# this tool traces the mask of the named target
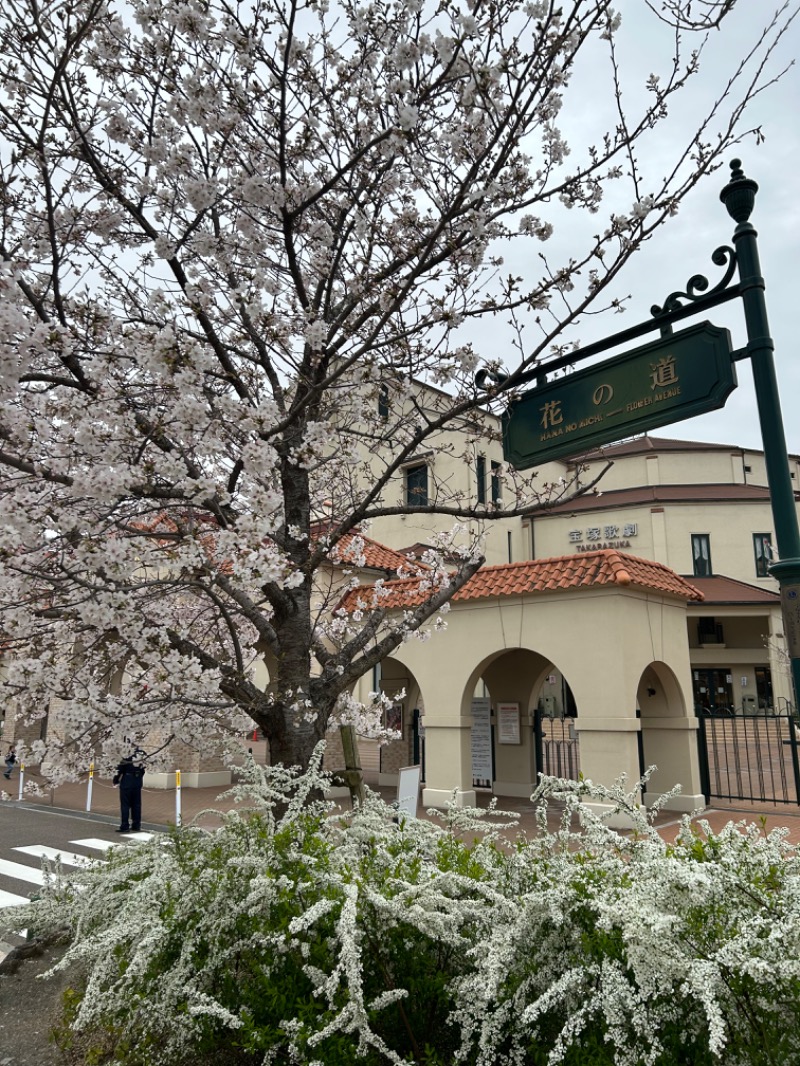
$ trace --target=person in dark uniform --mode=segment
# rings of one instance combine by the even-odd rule
[[[145,771],[143,766],[134,762],[134,757],[139,754],[135,751],[133,755],[124,757],[118,766],[113,779],[113,784],[119,787],[120,793],[121,821],[117,832],[139,832],[141,827],[141,806],[142,784]]]
[[[6,779],[10,779],[12,772],[17,761],[16,756],[16,748],[14,744],[11,744],[5,757],[5,770],[3,775]]]

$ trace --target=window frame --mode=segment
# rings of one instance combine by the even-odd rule
[[[706,533],[701,534],[692,532],[691,537],[692,572],[694,577],[710,577],[714,574],[711,556],[710,539],[710,534]],[[704,559],[707,565],[707,569],[698,569],[698,562]],[[705,548],[705,553],[696,551],[696,547]]]
[[[770,577],[769,567],[773,554],[772,533],[753,533],[753,542],[756,578],[765,578]]]
[[[502,464],[497,461],[492,461],[490,467],[491,489],[491,496],[492,502],[496,507],[502,504],[502,484],[500,474]]]
[[[429,484],[429,464],[424,461],[411,464],[404,468],[404,490],[405,506],[410,507],[419,507],[428,506],[430,501]],[[412,484],[412,477],[420,472],[424,472],[424,481],[423,492],[419,492],[416,486]],[[418,492],[417,496],[412,498],[413,492]]]
[[[390,412],[389,391],[388,386],[385,382],[379,383],[377,403],[378,417],[383,420],[387,420]]]
[[[486,457],[483,455],[477,455],[476,460],[477,499],[477,504],[485,504],[487,499],[486,490]]]

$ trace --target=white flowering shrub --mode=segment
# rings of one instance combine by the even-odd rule
[[[113,849],[109,862],[80,875],[80,892],[56,880],[20,917],[41,932],[67,928],[69,944],[58,968],[72,968],[81,977],[69,1023],[129,1066],[194,1063],[410,1064],[651,1066],[792,1064],[800,1061],[799,857],[782,832],[739,824],[714,835],[706,824],[685,822],[674,844],[664,842],[622,789],[545,780],[536,800],[558,801],[564,812],[560,829],[548,832],[543,813],[539,835],[507,843],[497,811],[450,810],[437,821],[401,820],[377,799],[345,818],[314,797],[324,785],[318,759],[306,775],[250,768],[248,782],[235,790],[250,806],[227,815],[216,832],[187,828],[134,849]],[[620,835],[582,806],[583,797],[598,794],[629,814],[634,831]]]

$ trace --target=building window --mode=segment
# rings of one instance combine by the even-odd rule
[[[500,504],[502,499],[500,471],[501,465],[499,462],[492,461],[491,466],[491,493],[492,503],[496,505]]]
[[[428,496],[428,464],[422,463],[407,468],[405,473],[406,489],[406,505],[412,507],[427,506],[429,501]]]
[[[769,577],[769,566],[772,559],[771,533],[759,533],[753,535],[756,575],[758,577]]]
[[[693,576],[710,576],[712,572],[710,553],[710,535],[706,534],[692,534],[691,539],[693,566]]]
[[[724,633],[722,623],[717,623],[714,617],[700,617],[698,620],[698,642],[701,644],[724,644]]]
[[[383,419],[388,419],[389,415],[389,393],[387,384],[382,383],[379,385],[378,398],[378,416]]]
[[[476,460],[477,492],[477,502],[480,504],[486,504],[486,458],[480,454]]]

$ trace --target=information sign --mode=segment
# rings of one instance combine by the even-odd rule
[[[781,597],[784,625],[788,655],[793,658],[800,657],[800,585],[788,584],[781,587]]]
[[[520,723],[520,703],[497,703],[498,740],[500,744],[521,744]]]
[[[505,460],[519,470],[561,457],[573,456],[632,435],[723,407],[728,396],[737,385],[729,331],[704,322],[591,367],[540,385],[511,402],[503,417],[503,444]]]
[[[473,787],[491,787],[492,781],[492,747],[491,724],[491,706],[489,698],[477,698],[472,700],[471,708],[472,714],[471,743]]]

